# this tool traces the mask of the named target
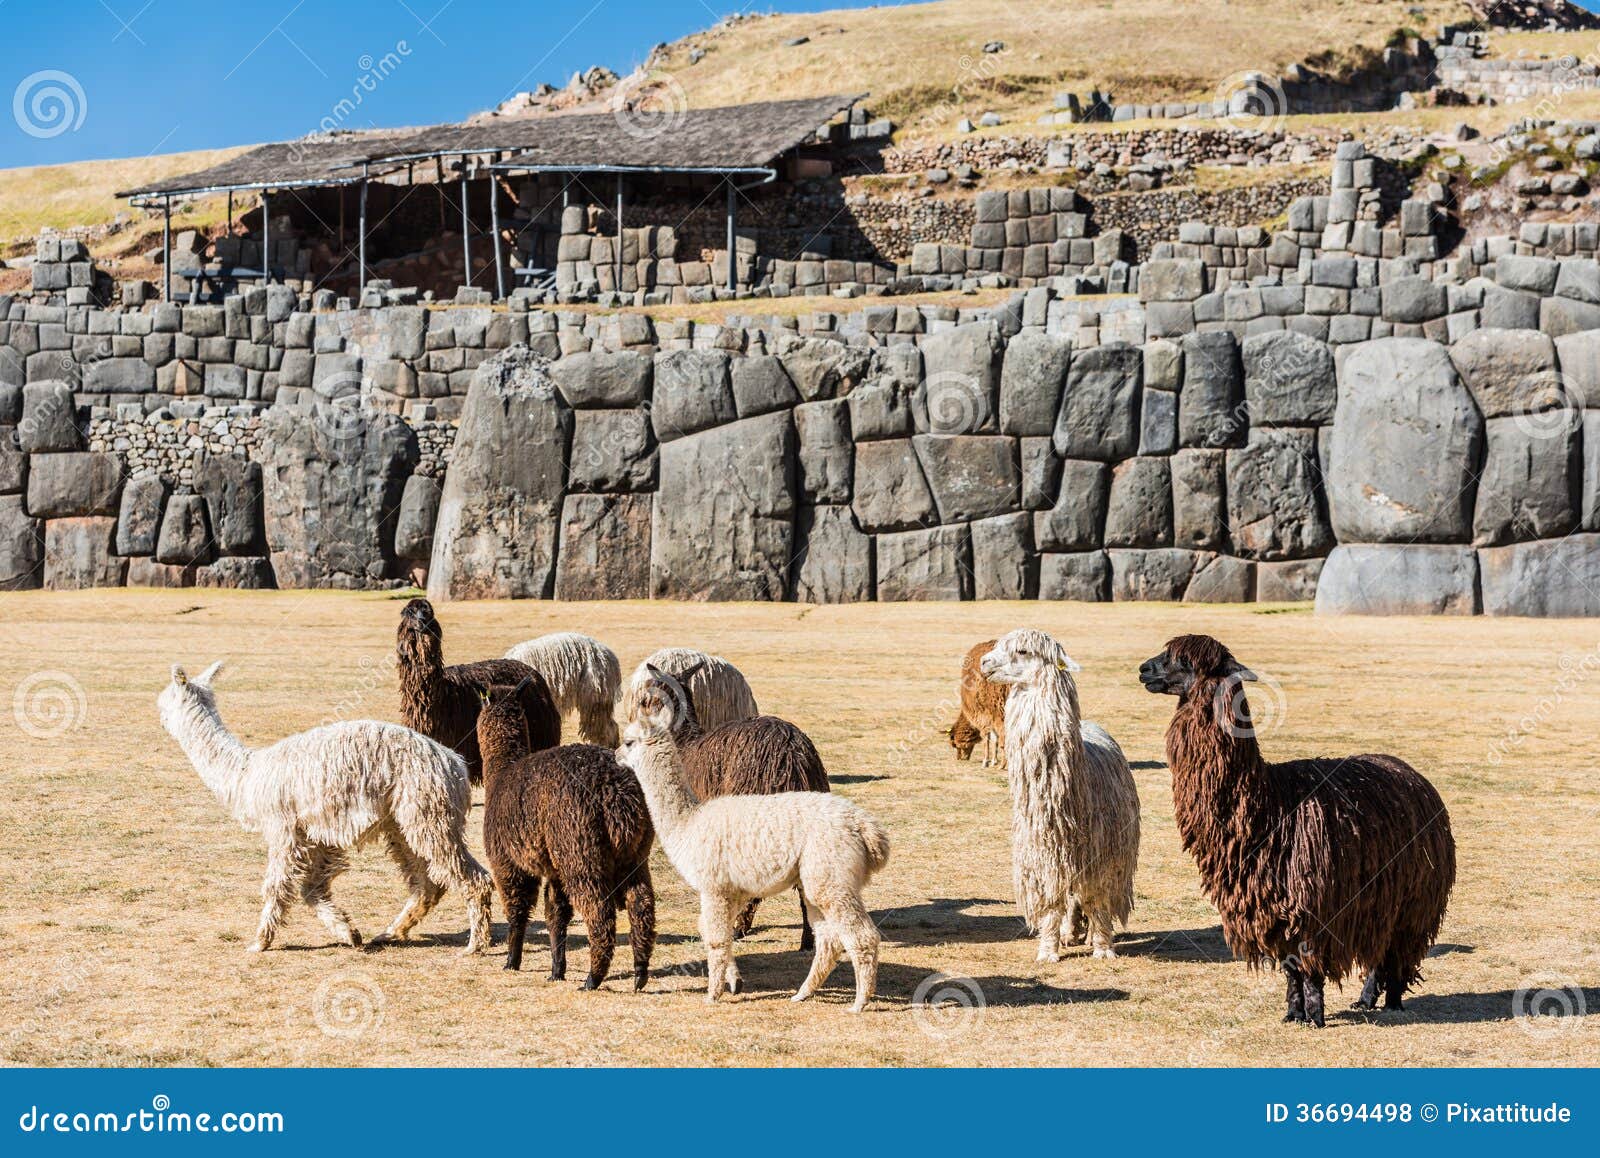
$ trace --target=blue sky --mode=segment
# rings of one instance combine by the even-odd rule
[[[296,137],[316,128],[374,70],[388,73],[362,100],[347,127],[392,127],[458,119],[544,81],[560,85],[577,69],[603,63],[624,74],[656,44],[705,28],[729,11],[812,11],[865,5],[857,0],[579,0],[243,0],[0,0],[0,96],[11,96],[11,116],[0,116],[0,168],[189,150]]]

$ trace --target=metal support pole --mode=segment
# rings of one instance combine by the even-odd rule
[[[562,209],[568,208],[570,201],[570,189],[571,179],[569,175],[563,178],[561,199]]]
[[[618,173],[616,180],[616,251],[614,256],[615,266],[615,290],[620,293],[622,289],[623,241],[624,218],[623,181],[622,175]]]
[[[730,292],[736,292],[737,284],[736,189],[731,179],[727,183],[727,204],[726,219],[728,260],[727,287]]]
[[[468,179],[467,156],[461,155],[461,214],[465,270],[463,283],[469,287],[473,285],[471,263],[470,230],[467,195],[468,191]]]
[[[163,286],[162,299],[164,303],[171,300],[171,263],[172,259],[171,242],[171,196],[164,198],[163,245]]]
[[[228,236],[232,234],[234,210],[234,193],[230,189],[227,195],[227,226]]]
[[[364,293],[367,274],[366,245],[367,241],[368,203],[368,182],[369,166],[364,164],[359,192],[358,223],[358,263],[359,267],[358,282],[358,289]]]
[[[492,239],[495,267],[496,301],[503,300],[506,296],[502,252],[502,243],[498,205],[498,177],[491,167],[489,174],[489,191]],[[498,162],[500,154],[495,154],[493,161]]]
[[[263,219],[262,264],[263,280],[264,285],[271,285],[271,255],[270,210],[268,194],[266,190],[262,190],[260,197]]]

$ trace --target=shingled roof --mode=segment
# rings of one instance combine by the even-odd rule
[[[496,119],[477,124],[445,124],[418,130],[342,134],[260,146],[215,166],[116,194],[120,197],[142,197],[355,182],[362,166],[461,154],[512,153],[517,167],[678,170],[761,168],[811,137],[818,129],[862,98],[837,94],[826,97],[664,113],[608,113]]]

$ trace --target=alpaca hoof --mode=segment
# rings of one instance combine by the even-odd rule
[[[634,992],[642,992],[645,988],[648,982],[648,970],[640,970],[635,972],[634,977]]]
[[[1283,1016],[1282,1020],[1284,1024],[1304,1023],[1306,1020],[1304,1013],[1295,1011],[1290,1011]]]
[[[727,992],[733,995],[739,994],[742,989],[742,979],[737,976],[733,976],[727,983]]]
[[[814,938],[811,934],[807,933],[802,935],[799,945],[799,952],[809,952],[814,951]]]
[[[267,947],[266,943],[258,940],[250,944],[246,949],[246,953],[260,953],[265,951]]]
[[[1400,998],[1387,999],[1383,1007],[1384,1011],[1403,1011],[1404,1007]]]
[[[1043,963],[1054,964],[1060,962],[1061,958],[1059,953],[1041,950],[1036,957],[1036,963]]]
[[[1118,955],[1113,948],[1095,949],[1093,956],[1097,959],[1116,959]]]
[[[582,988],[585,991],[591,991],[600,989],[603,978],[592,974],[585,978]]]
[[[794,1003],[804,1002],[810,998],[811,993],[803,990],[793,995],[790,1000]]]
[[[520,972],[521,967],[519,962],[514,962],[508,959],[503,965],[503,970],[514,972]]]
[[[361,948],[363,944],[363,940],[361,934],[356,929],[350,929],[344,939],[345,944],[354,948]]]
[[[562,971],[552,971],[547,979],[551,982],[564,982],[566,975],[563,969]]]
[[[1350,1008],[1354,1011],[1371,1012],[1376,1010],[1377,1006],[1373,1003],[1366,1002],[1359,999],[1351,1004]]]
[[[865,1002],[857,1002],[859,1003],[854,1003],[849,1007],[848,1012],[852,1014],[860,1014],[864,1012],[865,1006]]]

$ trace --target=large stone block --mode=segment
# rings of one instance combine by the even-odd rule
[[[1473,524],[1475,546],[1489,546],[1526,540],[1558,537],[1576,528],[1581,510],[1582,466],[1580,455],[1581,420],[1577,412],[1565,409],[1487,420],[1487,449],[1484,467],[1478,485]]]
[[[261,465],[239,456],[202,454],[196,461],[194,469],[194,490],[204,497],[217,553],[227,556],[263,556],[267,550],[262,503],[263,479]]]
[[[927,524],[936,518],[936,506],[911,439],[897,439],[856,444],[852,507],[858,523],[866,532],[900,531]]]
[[[847,504],[851,499],[855,454],[851,439],[849,404],[844,399],[805,403],[795,406],[793,412],[798,445],[801,493],[806,501],[815,504]]]
[[[1600,330],[1564,335],[1555,339],[1562,385],[1568,404],[1575,408],[1600,410]]]
[[[1560,378],[1556,371],[1556,347],[1549,336],[1536,330],[1509,330],[1480,328],[1466,335],[1449,348],[1454,366],[1485,418],[1536,413],[1561,406],[1565,401]]]
[[[39,588],[43,581],[43,542],[41,521],[29,516],[24,506],[23,495],[0,495],[0,592]]]
[[[624,408],[642,406],[650,397],[654,363],[650,354],[632,350],[612,352],[589,351],[572,354],[550,363],[549,372],[566,404],[575,408]]]
[[[1339,542],[1464,542],[1470,537],[1477,473],[1484,440],[1484,424],[1470,393],[1458,378],[1445,346],[1421,338],[1386,338],[1351,346],[1340,365],[1340,392],[1328,453],[1327,497],[1333,530]]]
[[[1140,348],[1123,343],[1111,343],[1074,354],[1054,431],[1054,447],[1058,456],[1114,462],[1134,454],[1138,443],[1138,415],[1144,359]]]
[[[193,494],[180,494],[172,497],[167,504],[162,521],[155,554],[156,561],[165,565],[186,566],[204,562],[211,556],[211,536],[207,521],[205,500],[201,496]]]
[[[1242,345],[1245,396],[1250,424],[1262,426],[1317,426],[1332,421],[1337,398],[1337,383],[1332,348],[1323,341],[1291,330],[1249,335]]]
[[[1323,510],[1317,453],[1317,437],[1314,429],[1252,429],[1247,447],[1228,450],[1226,483],[1229,539],[1240,556],[1258,559],[1286,559],[1323,555],[1334,541]]]
[[[1025,509],[1037,511],[1047,509],[1055,502],[1058,492],[1062,460],[1055,456],[1050,437],[1024,437],[1020,439],[1020,455],[1023,505]]]
[[[796,433],[789,413],[777,412],[730,423],[663,444],[660,457],[660,484],[653,513],[651,555],[651,595],[656,598],[781,600],[785,593],[798,502]]]
[[[155,390],[155,368],[141,358],[112,357],[98,359],[88,363],[83,370],[83,391],[91,393],[139,394]]]
[[[269,559],[264,557],[227,556],[218,558],[207,564],[191,568],[173,569],[192,574],[192,585],[196,587],[248,590],[271,590],[277,587],[276,578]]]
[[[1162,259],[1145,261],[1139,269],[1139,287],[1141,300],[1148,302],[1187,302],[1200,298],[1206,291],[1205,264],[1197,259]]]
[[[1225,603],[1248,602],[1254,598],[1255,583],[1254,578],[1255,564],[1250,561],[1208,552],[1197,552],[1193,572],[1184,592],[1183,601],[1190,603]]]
[[[1451,545],[1397,544],[1392,545],[1342,544],[1334,547],[1320,573],[1315,602],[1317,614],[1422,615],[1442,614],[1472,615],[1478,612],[1478,558],[1472,547]]]
[[[792,599],[815,604],[871,601],[874,595],[872,538],[860,530],[849,507],[840,505],[802,506],[797,522],[796,557],[792,571]]]
[[[39,454],[32,457],[28,474],[27,499],[29,513],[35,517],[52,518],[94,515],[115,515],[118,511],[123,476],[121,459],[114,454],[95,452],[70,452],[54,454]]]
[[[735,359],[732,363],[731,375],[737,413],[741,419],[788,408],[800,402],[800,395],[780,359],[772,355],[762,355]]]
[[[1081,460],[1059,460],[1060,483],[1055,504],[1048,510],[1034,514],[1034,539],[1039,551],[1070,552],[1100,547],[1103,542],[1111,469],[1104,463]]]
[[[735,421],[737,413],[732,390],[728,356],[720,350],[672,350],[657,354],[654,372],[654,398],[651,412],[652,424],[658,441],[664,444],[689,434]]]
[[[26,487],[28,455],[19,449],[17,442],[17,429],[13,426],[0,426],[0,494],[21,493]]]
[[[1185,449],[1177,452],[1170,460],[1173,511],[1174,545],[1182,547],[1217,551],[1225,549],[1228,543],[1228,524],[1226,500],[1226,451],[1218,449]]]
[[[998,430],[996,397],[1001,368],[1002,345],[998,330],[992,321],[962,325],[926,337],[921,345],[924,376],[915,407],[918,432],[948,435],[986,433]]]
[[[115,548],[117,554],[123,556],[149,556],[155,553],[161,526],[162,516],[170,489],[169,484],[156,473],[146,473],[130,480],[124,487],[121,499]]]
[[[1233,334],[1224,330],[1188,335],[1184,339],[1184,375],[1179,400],[1179,444],[1184,447],[1223,447],[1243,445],[1248,427],[1248,417],[1244,400],[1243,372]]]
[[[1036,583],[1032,552],[1030,516],[1026,511],[973,521],[970,526],[973,572],[973,599],[1021,600],[1032,597]]]
[[[1111,566],[1111,596],[1114,601],[1179,601],[1183,599],[1195,568],[1197,552],[1172,547],[1146,550],[1112,550],[1107,552]]]
[[[1104,536],[1105,545],[1112,547],[1163,547],[1171,544],[1173,533],[1172,495],[1169,459],[1165,457],[1144,457],[1130,459],[1118,464],[1112,471]]]
[[[838,398],[848,394],[868,374],[871,364],[871,350],[862,347],[852,346],[831,339],[790,337],[779,341],[777,354],[787,375],[804,400],[813,401]]]
[[[914,386],[908,389],[892,376],[883,375],[864,382],[852,391],[848,397],[851,433],[855,441],[860,442],[909,436],[914,428]]]
[[[405,483],[396,520],[394,540],[396,557],[404,562],[426,565],[431,557],[435,526],[442,497],[442,486],[438,479],[421,475],[412,475]]]
[[[917,600],[958,600],[970,597],[972,565],[968,527],[957,525],[876,535],[877,598],[880,602]]]
[[[524,347],[513,347],[481,364],[475,373],[462,411],[450,466],[444,483],[429,572],[429,595],[434,599],[549,597],[553,583],[559,525],[574,419],[547,372],[548,361]]]
[[[1561,539],[1546,540],[1480,549],[1478,555],[1483,613],[1491,615],[1553,617],[1600,617],[1600,534],[1574,534]]]
[[[1006,347],[1000,382],[1000,430],[1008,435],[1047,436],[1053,434],[1072,357],[1072,343],[1070,339],[1036,330],[1026,330],[1011,338]]]
[[[1043,600],[1060,600],[1090,602],[1102,602],[1110,599],[1111,568],[1106,553],[1100,550],[1072,553],[1048,553],[1039,555],[1038,599]]]
[[[1256,565],[1256,598],[1258,602],[1308,602],[1315,598],[1319,576],[1325,560],[1317,558],[1286,561],[1259,561]]]
[[[912,440],[925,477],[933,494],[940,521],[950,523],[982,518],[1018,510],[1021,502],[1021,487],[1016,440],[1005,436],[971,435],[918,435]]]
[[[650,594],[652,496],[647,494],[574,494],[566,496],[561,519],[560,545],[554,587],[555,598],[562,600],[643,599]]]
[[[647,411],[642,407],[626,409],[599,409],[575,411],[569,466],[569,486],[571,490],[598,493],[637,492],[652,489],[657,475],[657,450]]]
[[[125,577],[126,561],[113,553],[117,519],[105,516],[50,519],[45,523],[43,585],[48,590],[68,590],[122,586]]]
[[[76,401],[70,385],[59,381],[35,381],[23,387],[23,406],[21,419],[17,427],[18,448],[27,453],[74,451],[84,446],[84,438],[76,420]]]

